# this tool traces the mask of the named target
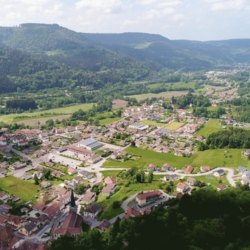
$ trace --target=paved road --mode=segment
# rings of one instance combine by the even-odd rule
[[[232,177],[234,176],[234,170],[230,168],[220,167],[219,167],[205,173],[191,174],[182,174],[180,169],[174,172],[154,172],[154,175],[167,175],[176,174],[183,178],[184,177],[188,177],[203,176],[213,174],[216,170],[223,169],[224,171],[228,171],[226,177],[231,186],[236,187],[236,184]],[[144,172],[147,174],[148,174],[148,172]]]

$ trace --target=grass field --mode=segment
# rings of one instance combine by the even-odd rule
[[[134,95],[128,97],[135,98],[139,101],[147,98],[153,98],[151,97],[161,98],[159,97],[169,98],[173,96],[177,97],[178,96],[184,95],[188,93],[187,91],[179,91],[181,92],[175,91],[176,92],[172,91],[174,92],[163,92],[158,94],[150,93],[146,94],[136,95]]]
[[[8,177],[1,178],[0,183],[0,187],[3,191],[7,192],[11,195],[15,195],[19,197],[21,200],[26,201],[31,201],[36,202],[35,196],[38,195],[37,190],[40,189],[40,186],[34,184],[27,181],[24,181],[20,179],[16,178],[12,176],[8,176]]]
[[[3,122],[7,123],[11,123],[14,121],[19,121],[24,120],[22,121],[33,119],[37,119],[47,117],[54,117],[56,116],[70,114],[70,115],[74,112],[79,110],[80,109],[87,110],[91,108],[92,108],[93,104],[79,104],[81,105],[70,106],[62,108],[46,110],[44,111],[35,111],[31,113],[30,112],[26,112],[21,114],[12,114],[0,116],[0,121]],[[15,119],[15,117],[19,117],[22,116],[26,116],[29,118]],[[47,115],[45,114],[46,112],[47,114]]]
[[[173,83],[172,88],[172,89],[181,88],[193,88],[193,90],[195,86],[195,82],[183,83],[185,82],[175,82],[177,83]],[[155,83],[157,84],[152,84],[148,85],[149,88],[153,90],[163,86],[164,87],[170,87],[171,85],[171,83]]]
[[[221,167],[223,166],[228,167],[249,166],[250,166],[250,163],[248,159],[242,155],[242,150],[240,149],[218,149],[214,150],[208,150],[200,152],[198,152],[190,158],[189,164],[193,166],[209,166],[214,168],[215,167]],[[230,155],[232,156],[230,159]],[[227,153],[224,152],[227,151]]]
[[[169,130],[173,130],[174,131],[178,129],[184,125],[186,124],[184,123],[177,122],[173,122],[169,124],[164,127],[164,129]]]
[[[103,176],[103,178],[105,178],[109,176],[114,178],[118,176],[117,175],[122,171],[101,171],[101,172]]]
[[[226,177],[225,176],[221,177],[217,177],[213,176],[211,178],[213,179],[207,178],[207,176],[199,176],[195,177],[196,180],[201,181],[202,181],[207,184],[208,183],[210,183],[210,186],[215,189],[216,189],[219,184],[229,185],[229,183]],[[221,181],[221,183],[218,182]]]
[[[149,164],[151,164],[152,163],[161,167],[166,163],[168,163],[173,167],[180,169],[184,167],[188,161],[190,159],[176,156],[172,154],[166,154],[155,152],[150,150],[146,150],[139,148],[130,147],[125,150],[131,155],[141,156],[141,158],[137,160],[129,160],[124,162],[120,162],[109,159],[104,163],[103,167],[110,168],[115,168],[113,167],[122,168],[129,168],[134,166],[142,169],[143,168],[147,168]]]
[[[221,130],[223,130],[223,126],[218,124],[219,122],[219,121],[214,119],[210,119],[204,126],[204,128],[200,129],[195,135],[195,136],[199,136],[200,135],[206,138],[211,134],[217,132]]]
[[[120,117],[117,117],[113,118],[108,118],[100,120],[100,125],[105,125],[110,124],[114,122],[118,121],[122,118]]]
[[[164,126],[164,123],[159,123],[155,121],[145,120],[139,122],[142,123],[146,125],[153,126],[157,126],[161,127]]]

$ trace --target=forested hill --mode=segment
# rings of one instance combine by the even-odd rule
[[[201,42],[197,41],[179,40],[170,40],[159,35],[139,33],[107,34],[97,34],[83,33],[84,37],[98,44],[122,54],[131,56],[139,60],[147,61],[153,63],[159,64],[164,67],[176,68],[185,67],[195,69],[202,68],[206,68],[217,65],[230,65],[236,63],[241,63],[250,62],[250,39],[239,39],[220,41]]]
[[[127,57],[116,55],[113,57],[105,57],[105,53],[101,56],[92,56],[81,58],[77,61],[77,57],[69,57],[71,60],[65,65],[62,58],[58,57],[58,61],[54,61],[47,57],[43,58],[34,56],[25,52],[0,47],[0,93],[6,93],[18,91],[24,92],[28,91],[33,93],[43,89],[59,87],[66,87],[73,90],[77,87],[91,86],[94,89],[99,89],[103,87],[107,84],[121,83],[125,84],[131,80],[140,80],[145,79],[155,72],[144,64]],[[88,64],[88,68],[84,66]],[[88,70],[92,67],[92,71]],[[109,52],[114,54],[114,52]],[[72,64],[71,66],[67,64]]]
[[[224,41],[217,41],[205,42],[181,40],[170,40],[160,35],[153,34],[139,33],[107,34],[93,34],[76,32],[62,27],[56,24],[49,25],[45,24],[23,24],[17,27],[0,27],[0,46],[21,50],[37,55],[49,56],[50,60],[61,62],[71,67],[77,67],[85,70],[96,71],[112,68],[116,65],[120,68],[126,68],[128,63],[130,63],[133,57],[133,64],[137,67],[148,68],[149,66],[155,70],[159,70],[163,68],[177,69],[184,68],[192,70],[206,69],[207,70],[218,65],[223,66],[231,65],[237,63],[250,62],[250,39],[240,39]]]

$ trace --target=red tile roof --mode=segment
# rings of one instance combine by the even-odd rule
[[[141,214],[140,211],[136,210],[133,208],[129,208],[125,213],[125,219],[127,219],[131,216],[139,216]]]
[[[138,199],[141,200],[145,200],[147,198],[155,196],[160,196],[162,194],[161,191],[157,190],[155,191],[149,191],[149,192],[138,195],[137,196]]]

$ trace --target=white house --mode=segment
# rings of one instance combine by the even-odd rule
[[[213,173],[214,176],[219,177],[224,175],[224,170],[220,169],[216,171]]]
[[[93,204],[92,204],[85,209],[84,212],[84,217],[94,218],[100,213],[102,209],[101,205],[95,203]]]
[[[189,186],[184,183],[180,182],[177,184],[177,191],[180,192],[186,192],[189,188]]]

